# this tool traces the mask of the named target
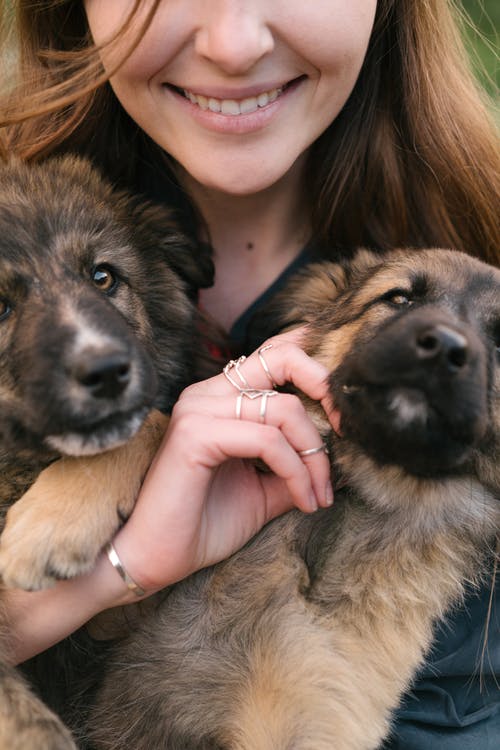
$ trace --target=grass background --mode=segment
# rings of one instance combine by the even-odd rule
[[[470,52],[474,69],[479,80],[489,94],[498,104],[498,96],[500,88],[500,63],[499,59],[500,41],[500,0],[460,0],[456,5],[463,11],[464,21],[464,32],[467,45]]]

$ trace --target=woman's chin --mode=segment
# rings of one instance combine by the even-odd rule
[[[280,162],[276,160],[271,163],[258,159],[230,159],[221,160],[216,166],[212,160],[210,166],[201,167],[189,166],[189,185],[195,196],[197,186],[208,191],[236,197],[245,197],[255,195],[264,192],[288,179],[295,182],[294,178],[296,162],[290,162],[289,158]]]

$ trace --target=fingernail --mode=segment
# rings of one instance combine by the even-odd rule
[[[319,506],[318,505],[317,499],[315,494],[313,490],[311,490],[309,495],[308,502],[309,508],[311,512],[317,511]]]
[[[327,482],[325,493],[325,501],[327,506],[331,506],[333,504],[334,500],[333,490],[332,486],[330,482]]]

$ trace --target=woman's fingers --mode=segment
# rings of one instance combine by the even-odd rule
[[[283,431],[276,426],[249,421],[238,421],[212,415],[203,417],[184,416],[180,422],[180,429],[172,431],[169,447],[174,449],[171,440],[180,441],[176,451],[182,456],[186,449],[181,443],[186,442],[182,436],[190,436],[189,445],[191,452],[196,451],[197,461],[209,469],[214,469],[230,458],[259,459],[264,462],[269,469],[286,482],[289,491],[295,506],[306,512],[311,512],[317,509],[319,504],[310,470],[310,462],[328,464],[326,455],[319,453],[304,460],[294,448]],[[326,478],[321,490],[322,505],[326,505],[325,492]],[[328,475],[328,467],[323,465],[320,472],[323,476]],[[317,436],[315,445],[322,443]],[[196,433],[196,440],[192,439]]]
[[[323,449],[320,433],[297,396],[276,391],[273,386],[291,382],[312,399],[322,401],[331,423],[335,413],[330,404],[326,369],[303,352],[294,340],[277,336],[247,358],[229,363],[224,373],[185,389],[174,408],[165,438],[146,478],[134,512],[115,541],[129,546],[118,550],[133,578],[146,589],[158,587],[179,578],[200,567],[222,559],[240,547],[271,518],[294,505],[307,513],[332,503],[329,459]],[[252,459],[259,459],[271,470],[260,472]]]
[[[187,390],[214,392],[214,385],[217,384],[220,393],[228,393],[232,390],[245,389],[272,389],[270,377],[276,386],[291,383],[314,400],[320,400],[327,395],[328,387],[326,381],[329,372],[325,367],[310,357],[294,343],[277,337],[270,340],[261,348],[249,356],[233,360],[224,368],[225,376],[218,375],[189,387]]]
[[[338,432],[339,424],[339,415],[332,402],[328,384],[328,369],[307,355],[295,342],[301,338],[297,331],[271,338],[260,348],[249,356],[230,361],[224,368],[224,373],[192,385],[184,391],[183,396],[206,394],[227,394],[244,390],[263,390],[290,383],[312,399],[321,403],[333,428]]]
[[[229,420],[238,419],[243,423],[267,426],[281,433],[308,472],[315,503],[311,501],[310,488],[308,488],[308,510],[321,506],[325,507],[331,504],[333,497],[330,478],[330,464],[319,432],[308,416],[300,400],[295,395],[279,393],[275,391],[266,391],[259,396],[252,393],[250,398],[236,391],[228,396],[198,396],[192,404],[188,399],[175,408],[176,417],[193,410],[200,414],[210,415],[214,418]],[[248,430],[244,427],[240,430],[241,436],[259,434],[262,442],[269,439],[269,430]],[[262,457],[249,452],[230,455],[253,458]],[[304,508],[304,499],[301,497],[300,508]],[[212,434],[217,440],[217,434],[214,427]],[[249,442],[248,450],[254,445]]]
[[[290,382],[312,399],[321,402],[332,426],[338,429],[338,415],[331,403],[328,385],[328,372],[326,368],[307,355],[297,344],[303,332],[295,331],[270,339],[249,356],[230,361],[220,375],[189,387],[183,393],[174,410],[174,418],[180,414],[192,412],[198,414],[204,413],[231,422],[251,422],[271,426],[281,433],[300,461],[300,467],[305,468],[311,485],[306,509],[331,504],[333,497],[330,478],[330,463],[322,447],[322,438],[296,395],[277,393],[273,388]],[[256,451],[244,453],[229,453],[234,457],[263,458]],[[294,490],[294,502],[301,508],[305,508],[303,497],[299,502]],[[261,434],[261,441],[269,432]],[[211,434],[217,437],[214,429]],[[280,477],[287,479],[282,472]]]
[[[330,465],[317,428],[297,396],[276,391],[273,386],[291,382],[312,399],[329,406],[327,370],[303,352],[294,341],[277,336],[247,358],[228,363],[224,373],[191,386],[183,391],[173,410],[165,438],[146,478],[134,512],[117,539],[119,545],[125,538],[131,549],[122,551],[135,579],[147,590],[181,577],[199,567],[221,559],[237,549],[273,517],[294,505],[307,513],[331,504],[333,497],[330,480]],[[271,470],[260,472],[252,460],[259,459]],[[152,570],[151,558],[158,562]]]

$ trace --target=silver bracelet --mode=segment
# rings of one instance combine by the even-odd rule
[[[118,573],[128,589],[138,597],[144,596],[146,592],[133,580],[127,572],[122,563],[111,541],[105,546],[105,551],[109,560]]]

